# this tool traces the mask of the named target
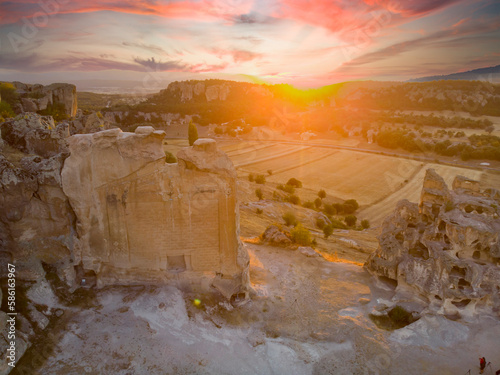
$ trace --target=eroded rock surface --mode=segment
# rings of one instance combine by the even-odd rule
[[[408,291],[428,301],[431,309],[446,314],[470,317],[480,310],[500,314],[500,221],[499,217],[500,192],[492,189],[480,190],[478,182],[458,176],[453,183],[453,189],[449,190],[444,180],[431,168],[426,174],[419,205],[403,200],[399,202],[393,214],[386,219],[379,239],[380,245],[377,251],[370,256],[365,266],[371,273],[397,281],[397,291]]]
[[[248,289],[248,256],[239,239],[239,218],[236,194],[236,173],[228,156],[217,150],[215,141],[200,139],[193,146],[177,153],[179,164],[166,164],[162,144],[165,134],[150,127],[138,127],[134,133],[123,133],[119,128],[88,135],[76,135],[69,138],[70,157],[66,160],[62,173],[63,188],[76,214],[78,238],[74,255],[76,264],[80,262],[84,269],[95,273],[98,285],[138,283],[173,279],[178,280],[183,287],[207,289],[211,284],[228,298],[239,293],[246,293]]]

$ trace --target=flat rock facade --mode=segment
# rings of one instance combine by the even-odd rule
[[[239,218],[236,191],[236,172],[230,159],[216,148],[215,140],[200,139],[191,147],[178,152],[178,164],[166,164],[162,145],[164,133],[149,127],[140,127],[133,133],[123,133],[119,128],[87,135],[76,135],[69,138],[70,155],[66,160],[61,174],[63,189],[76,215],[78,240],[75,246],[75,263],[81,263],[85,272],[94,271],[98,286],[109,284],[130,284],[173,279],[187,286],[215,287],[227,298],[239,294],[247,295],[249,258],[239,239]]]
[[[480,190],[479,182],[460,176],[455,177],[451,191],[444,181],[433,169],[429,169],[426,174],[419,205],[403,200],[399,202],[393,214],[385,220],[379,240],[380,246],[369,258],[365,266],[368,270],[376,275],[388,278],[397,282],[397,291],[404,293],[408,292],[428,302],[430,310],[447,315],[471,318],[479,311],[500,315],[500,192],[493,189]]]

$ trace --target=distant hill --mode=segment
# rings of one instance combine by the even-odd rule
[[[407,82],[425,82],[443,80],[475,80],[488,81],[494,83],[500,83],[500,65],[495,66],[483,68],[457,73],[447,75],[443,75],[429,76],[412,79]]]

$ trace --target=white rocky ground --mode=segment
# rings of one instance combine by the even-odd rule
[[[311,258],[295,251],[247,244],[252,259],[251,278],[256,295],[245,305],[234,308],[221,300],[184,294],[174,287],[133,287],[109,288],[98,292],[98,306],[82,311],[66,312],[61,319],[70,317],[52,356],[33,374],[302,374],[464,374],[471,368],[473,374],[478,373],[478,356],[484,356],[492,363],[493,371],[500,367],[500,322],[486,316],[472,323],[455,322],[436,316],[425,317],[405,328],[391,332],[378,329],[367,316],[381,300],[390,301],[393,291],[377,283],[360,267],[349,264],[327,262],[321,258]],[[202,299],[201,307],[195,307],[192,301],[198,297]]]

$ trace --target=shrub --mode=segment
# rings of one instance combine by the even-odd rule
[[[18,101],[19,95],[16,90],[14,86],[10,83],[4,82],[5,83],[0,83],[0,96],[2,100],[2,102],[5,102],[12,106]]]
[[[308,246],[310,245],[312,241],[310,231],[306,228],[303,227],[301,223],[300,223],[296,225],[296,226],[291,232],[292,237],[295,243],[296,243],[303,246]]]
[[[166,163],[177,163],[177,158],[171,152],[167,151],[165,151],[165,159]]]
[[[325,204],[323,210],[323,211],[326,215],[330,215],[331,216],[337,214],[337,211],[334,206],[329,204]]]
[[[313,202],[311,201],[307,201],[302,204],[303,208],[314,209],[315,206]]]
[[[277,189],[281,190],[287,193],[292,194],[295,192],[295,188],[291,185],[286,184],[286,185],[279,184],[277,187]]]
[[[188,126],[188,136],[189,144],[191,147],[198,138],[198,132],[196,126],[191,119]]]
[[[270,170],[267,170],[268,175],[271,176],[273,173],[273,171],[269,169]]]
[[[316,221],[316,225],[319,229],[323,229],[325,226],[326,225],[325,221],[321,218],[317,218]]]
[[[343,205],[343,209],[344,213],[349,214],[351,214],[355,212],[359,207],[359,206],[358,202],[354,199],[348,199],[350,200],[346,200]]]
[[[295,214],[291,212],[286,212],[282,217],[285,222],[286,225],[289,226],[296,226],[297,224],[297,220]]]
[[[368,220],[366,219],[365,219],[361,221],[361,225],[363,229],[367,229],[370,228],[370,224]]]
[[[326,239],[331,235],[333,234],[333,229],[334,229],[332,225],[327,225],[322,228],[323,230],[325,240]]]
[[[288,180],[287,185],[290,185],[296,188],[301,188],[302,186],[302,182],[294,178],[292,178]]]
[[[265,184],[266,180],[265,176],[263,175],[259,175],[255,176],[255,182],[258,184]]]
[[[293,194],[288,196],[285,199],[286,201],[296,205],[299,205],[300,203],[300,198],[296,195]]]
[[[256,197],[260,200],[263,198],[263,193],[261,189],[259,188],[255,190]]]
[[[315,207],[319,209],[320,208],[322,204],[322,200],[320,198],[316,198],[314,202]]]
[[[0,117],[5,118],[3,119],[8,118],[15,117],[15,114],[11,107],[11,105],[4,101],[3,101],[1,102],[0,103]]]
[[[357,217],[353,215],[349,215],[345,217],[344,220],[347,225],[351,227],[355,225],[357,220]]]
[[[257,208],[256,211],[256,213],[260,215],[261,214],[263,213],[263,210],[259,208]]]
[[[326,198],[326,191],[322,189],[318,192],[318,196],[321,200],[322,199]]]
[[[214,133],[218,135],[224,134],[223,133],[223,129],[221,127],[217,126],[216,128],[215,126]]]
[[[332,219],[331,222],[332,227],[336,229],[347,229],[347,226],[341,221],[336,219]]]
[[[248,176],[248,180],[251,182],[254,182],[254,176],[251,172]]]

